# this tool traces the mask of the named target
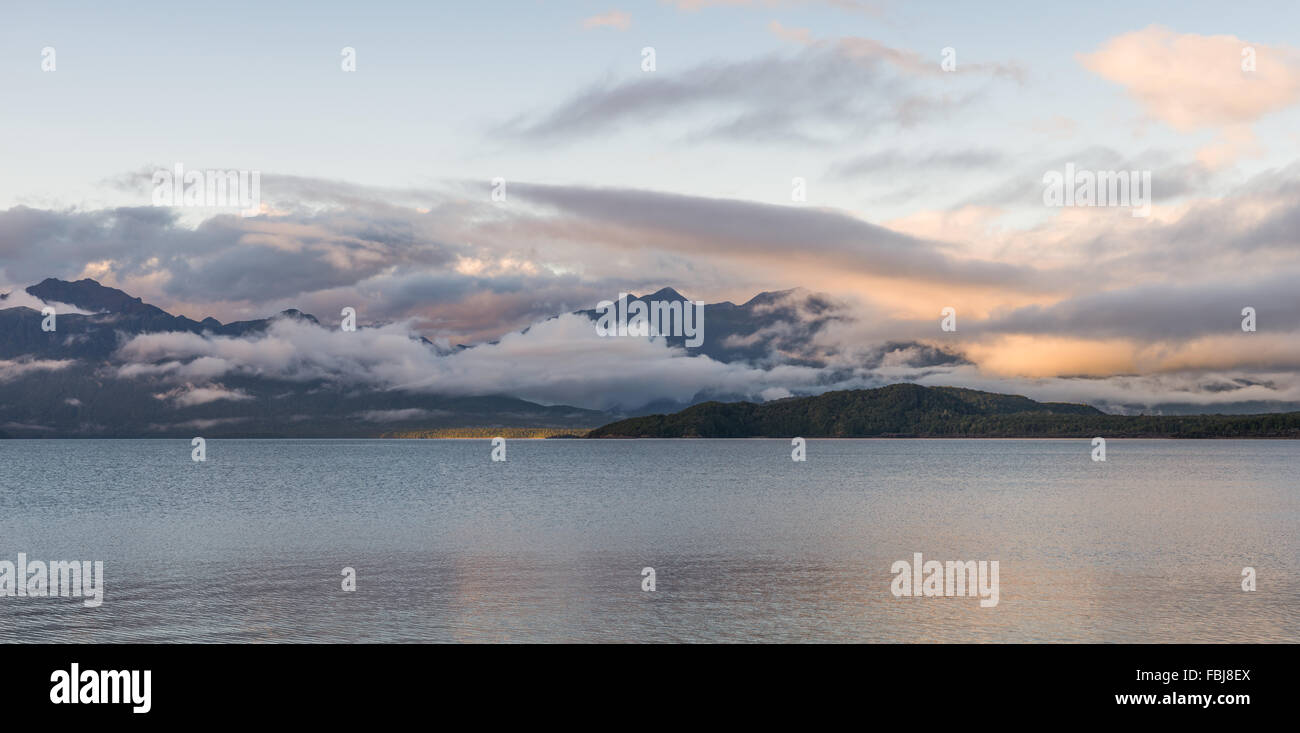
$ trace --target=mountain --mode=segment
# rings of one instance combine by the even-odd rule
[[[453,396],[392,389],[370,389],[318,379],[305,381],[232,374],[223,375],[219,384],[167,381],[165,371],[126,377],[116,350],[129,338],[143,334],[181,332],[239,337],[262,332],[280,318],[320,325],[314,316],[291,309],[269,318],[227,323],[209,317],[201,321],[171,314],[126,293],[88,279],[72,282],[48,279],[25,290],[43,302],[70,306],[85,313],[72,313],[59,306],[55,332],[41,330],[42,313],[24,306],[5,307],[8,296],[0,297],[0,437],[99,437],[234,436],[371,437],[400,433],[474,427],[557,428],[585,431],[612,418],[606,413],[563,405],[545,406],[506,395]],[[436,354],[432,342],[417,340]]]
[[[791,398],[759,404],[744,402],[706,402],[675,413],[629,418],[590,431],[589,438],[736,438],[975,437],[1277,437],[1300,438],[1300,412],[1257,415],[1133,416],[1109,415],[1085,404],[1041,403],[1022,396],[998,394],[958,388],[895,384],[883,388],[829,392],[813,397]]]
[[[704,389],[684,400],[663,399],[606,412],[563,405],[542,405],[512,396],[509,379],[479,381],[490,394],[444,394],[380,386],[380,380],[355,379],[373,367],[346,361],[347,368],[304,370],[261,367],[318,355],[327,368],[335,357],[316,317],[292,308],[267,318],[224,323],[210,317],[197,320],[173,314],[122,291],[87,279],[73,282],[49,279],[25,289],[30,298],[0,295],[0,437],[280,436],[357,437],[445,433],[463,429],[516,428],[529,434],[591,431],[591,437],[984,436],[1028,437],[1139,436],[1297,436],[1297,413],[1236,416],[1177,415],[1149,416],[1108,415],[1090,406],[1035,402],[1027,397],[903,384],[872,390],[841,391],[756,404],[736,401],[747,395]],[[703,343],[687,348],[681,335],[666,338],[688,356],[760,366],[792,364],[835,370],[819,335],[846,316],[843,308],[805,290],[762,293],[740,305],[727,302],[706,305]],[[915,342],[891,342],[860,350],[853,362],[869,369],[884,364],[926,367],[967,363],[960,355]],[[272,328],[291,333],[309,346],[296,353],[279,338],[224,342],[216,356],[175,357],[168,347],[150,351],[148,342],[213,345],[188,338],[145,339],[146,349],[122,350],[122,345],[143,334],[192,334],[196,336],[257,337]],[[398,350],[408,377],[414,364],[416,378],[441,366],[439,359],[471,347],[443,348],[412,334],[415,352]],[[42,331],[40,303],[53,304],[58,312],[56,332]],[[679,292],[667,288],[632,300],[687,302]],[[594,320],[596,311],[578,311]]]
[[[691,347],[684,336],[665,336],[663,341],[693,357],[706,356],[721,363],[741,363],[765,369],[781,366],[798,366],[826,370],[827,378],[832,380],[839,374],[830,364],[836,348],[820,342],[818,337],[830,326],[853,319],[844,305],[801,288],[759,293],[740,305],[728,301],[703,305],[702,344]],[[890,341],[861,348],[851,362],[860,369],[877,369],[889,361],[894,366],[917,368],[969,364],[962,355],[917,341]],[[663,399],[637,406],[624,407],[619,411],[630,417],[677,411],[699,403],[744,400],[748,395],[712,390],[698,392],[686,400],[678,401]],[[680,302],[685,309],[692,302],[671,287],[643,296],[628,294],[627,303]],[[595,308],[575,312],[596,321],[601,315]]]
[[[91,279],[70,282],[51,278],[25,289],[28,294],[48,303],[67,304],[90,314],[58,312],[57,332],[62,338],[55,338],[41,329],[41,318],[38,312],[24,306],[0,309],[0,359],[11,359],[22,356],[50,359],[106,360],[118,348],[121,335],[166,332],[210,333],[227,336],[241,336],[262,331],[276,318],[302,318],[317,324],[315,317],[291,309],[271,318],[223,324],[212,318],[196,321],[183,316],[176,316],[117,289],[104,286]]]
[[[251,377],[224,377],[219,386],[233,398],[191,404],[178,400],[178,388],[146,378],[126,379],[108,376],[96,366],[79,366],[28,374],[0,384],[0,437],[139,437],[379,437],[413,432],[477,427],[558,428],[581,432],[610,419],[607,413],[568,406],[544,406],[506,395],[453,396],[395,390],[365,389],[322,381],[300,382]]]
[[[671,346],[683,348],[691,356],[707,356],[722,363],[743,362],[763,367],[779,364],[815,367],[826,367],[828,355],[816,341],[816,336],[833,323],[850,320],[845,308],[825,297],[799,288],[781,291],[762,292],[740,305],[728,301],[704,305],[702,344],[688,348],[684,336],[666,336],[664,341]],[[896,342],[882,345],[876,354],[868,354],[861,366],[877,367],[887,353],[911,349],[909,366],[931,366],[964,363],[963,357],[915,342]],[[685,308],[691,301],[672,288],[664,288],[649,295],[639,296],[630,293],[626,302],[681,302]],[[576,312],[595,321],[600,315],[594,308]]]
[[[452,398],[428,393],[346,387],[324,381],[302,382],[262,376],[224,374],[216,385],[222,393],[177,394],[178,385],[202,391],[212,385],[200,378],[189,384],[162,371],[177,366],[164,361],[125,371],[119,347],[142,334],[179,333],[240,338],[259,335],[281,318],[320,324],[314,316],[291,309],[267,318],[223,323],[209,316],[200,320],[170,313],[123,291],[88,279],[67,281],[51,278],[24,289],[32,298],[57,307],[57,331],[43,332],[41,313],[0,294],[0,430],[12,436],[112,435],[117,436],[180,434],[201,429],[209,434],[365,436],[473,426],[553,427],[585,431],[619,416],[674,410],[705,400],[742,399],[745,395],[705,390],[684,401],[659,400],[649,405],[627,405],[617,415],[565,406],[544,406],[504,394]],[[688,356],[767,366],[780,363],[819,367],[826,363],[814,340],[822,329],[844,316],[836,304],[801,289],[761,293],[741,305],[726,302],[704,305],[703,344],[687,348],[683,336],[666,336],[668,344],[682,348]],[[948,363],[959,358],[922,345],[898,344],[936,363]],[[690,302],[670,287],[631,300]],[[423,337],[412,337],[439,357],[471,346],[443,349]],[[596,319],[595,310],[577,312]]]

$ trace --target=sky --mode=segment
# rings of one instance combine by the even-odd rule
[[[827,369],[794,373],[781,366],[689,364],[663,344],[613,357],[611,391],[644,389],[646,400],[711,389],[768,396],[909,379],[1124,407],[1300,401],[1300,305],[1295,296],[1300,215],[1300,6],[1282,2],[1197,2],[995,3],[846,0],[647,0],[640,2],[398,2],[230,3],[181,9],[174,3],[28,3],[7,8],[0,30],[0,293],[51,278],[94,278],[178,314],[229,321],[298,308],[330,318],[352,305],[368,324],[396,324],[440,343],[482,344],[475,360],[554,359],[558,373],[581,372],[584,335],[560,330],[501,354],[496,340],[566,311],[666,286],[709,303],[792,289],[828,297],[840,316],[810,343]],[[257,216],[206,207],[153,206],[153,174],[179,164],[187,170],[257,170],[261,183]],[[1044,176],[1071,171],[1147,174],[1150,205],[1048,205]],[[886,369],[862,366],[862,353],[893,342],[933,345],[963,356],[960,367],[920,363],[900,352]],[[541,386],[516,390],[542,402],[571,401],[573,392]],[[639,368],[617,366],[622,358],[663,365],[658,389]],[[448,366],[418,359],[402,380]],[[174,357],[193,359],[228,346],[210,343]],[[1257,331],[1240,328],[1245,307],[1257,310]],[[941,331],[943,308],[956,310],[957,330]],[[506,371],[493,379],[518,386],[530,378]]]

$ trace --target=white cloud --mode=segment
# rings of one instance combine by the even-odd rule
[[[419,408],[407,408],[403,409],[381,410],[369,410],[356,413],[356,417],[362,420],[370,422],[393,422],[414,420],[453,414],[447,411],[437,410],[430,410]]]
[[[83,310],[75,306],[55,301],[44,301],[27,293],[23,287],[12,286],[7,288],[0,286],[0,292],[8,292],[7,296],[0,302],[0,309],[20,307],[26,307],[40,312],[46,307],[53,307],[57,315],[75,314],[82,315],[93,315],[92,311]]]
[[[197,387],[188,385],[187,386],[154,395],[155,399],[172,401],[177,407],[189,407],[223,400],[230,401],[242,401],[254,398],[240,390],[231,390],[220,385],[202,386]]]
[[[0,359],[0,382],[5,382],[21,377],[33,372],[46,371],[55,371],[67,368],[75,364],[75,360],[56,360],[28,359],[6,360]]]
[[[118,369],[121,376],[174,373],[202,360],[227,367],[225,373],[303,381],[320,379],[375,388],[450,394],[508,394],[544,404],[566,404],[590,408],[636,407],[654,400],[688,401],[702,390],[759,397],[766,388],[815,387],[820,379],[819,370],[807,367],[782,367],[766,370],[691,356],[658,340],[597,336],[592,320],[568,313],[532,326],[527,333],[510,333],[493,344],[485,344],[443,356],[410,337],[404,323],[346,333],[292,320],[277,321],[263,334],[247,338],[179,333],[159,333],[136,336],[122,346],[117,353],[134,364]],[[165,396],[174,399],[234,399],[226,389],[210,392],[191,390]]]

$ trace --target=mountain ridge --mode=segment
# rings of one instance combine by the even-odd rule
[[[750,394],[702,390],[687,398],[658,398],[628,406],[605,402],[605,410],[532,402],[512,396],[508,388],[480,394],[443,394],[248,373],[223,373],[219,379],[167,377],[176,366],[158,361],[125,371],[119,349],[125,340],[143,333],[182,332],[239,337],[258,334],[285,317],[325,328],[314,316],[291,308],[266,318],[223,323],[209,316],[200,321],[172,314],[127,293],[86,278],[72,282],[48,278],[25,290],[39,301],[65,304],[84,312],[59,314],[57,333],[43,332],[40,311],[0,297],[0,433],[14,437],[157,436],[204,431],[227,436],[373,437],[475,427],[561,428],[595,437],[904,437],[1078,437],[1087,435],[1207,437],[1297,437],[1294,413],[1276,412],[1226,417],[1184,413],[1165,416],[1110,416],[1091,406],[1040,402],[1021,396],[903,383],[873,390],[846,390],[754,403]],[[790,363],[818,364],[818,353],[805,347],[820,327],[841,316],[830,301],[798,288],[760,293],[739,306],[729,302],[707,304],[706,338],[701,348],[683,348],[687,355],[760,364],[768,350],[796,354]],[[869,368],[904,350],[920,366],[968,364],[960,354],[924,344],[889,341],[863,350],[861,366]],[[678,290],[667,287],[631,300],[687,300]],[[441,357],[447,353],[423,337],[411,337]],[[595,319],[595,311],[574,312]],[[773,329],[774,321],[794,327]]]
[[[321,326],[313,315],[291,308],[267,318],[225,323],[209,316],[200,321],[176,315],[88,278],[72,282],[49,278],[24,290],[41,301],[67,305],[90,313],[58,313],[55,332],[42,331],[40,311],[0,298],[0,365],[10,372],[0,371],[0,438],[43,437],[171,437],[201,435],[212,437],[377,437],[415,430],[448,430],[466,427],[560,428],[580,433],[611,418],[609,413],[565,405],[543,405],[506,394],[451,395],[393,389],[361,388],[319,380],[300,381],[228,373],[217,383],[175,382],[116,374],[117,352],[124,338],[149,333],[182,332],[240,337],[265,331],[275,320],[289,318]],[[206,399],[186,401],[187,390],[213,388]],[[42,362],[50,368],[37,370],[24,368]]]
[[[763,403],[739,402],[704,402],[672,414],[649,415],[621,420],[593,429],[586,437],[594,439],[625,438],[751,438],[992,437],[1010,438],[1157,437],[1269,437],[1300,438],[1300,412],[1239,415],[1122,416],[1108,414],[1084,404],[1037,402],[1026,397],[951,387],[932,387],[903,383],[872,389],[835,391],[808,397],[794,397]]]

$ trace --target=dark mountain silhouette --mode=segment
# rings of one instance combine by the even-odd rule
[[[675,413],[628,418],[595,429],[588,438],[734,438],[961,437],[1300,437],[1300,412],[1257,415],[1131,416],[1109,415],[1085,404],[1041,403],[1022,396],[1005,395],[958,388],[897,384],[875,389],[836,391],[811,397],[791,398],[760,404],[745,402],[706,402]]]
[[[72,282],[48,279],[27,289],[27,293],[47,303],[65,304],[85,313],[59,313],[56,332],[41,331],[42,313],[0,296],[0,437],[214,435],[357,437],[446,428],[492,427],[588,429],[620,415],[666,412],[607,424],[591,433],[593,437],[973,436],[1076,437],[1092,435],[1297,436],[1297,413],[1228,417],[1199,415],[1154,417],[1106,415],[1089,406],[1036,402],[1025,397],[903,384],[876,390],[845,391],[759,404],[736,401],[741,395],[701,392],[685,403],[662,401],[617,415],[567,406],[544,406],[507,395],[454,396],[227,373],[215,386],[227,396],[220,399],[190,399],[177,388],[208,388],[209,383],[183,384],[141,370],[124,376],[118,348],[136,334],[178,332],[239,337],[262,332],[278,319],[294,319],[320,325],[315,317],[292,308],[269,318],[224,323],[208,316],[200,321],[171,314],[126,293],[88,279]],[[685,352],[726,362],[826,364],[814,337],[842,315],[834,304],[802,290],[761,293],[740,306],[729,302],[706,305],[704,343]],[[904,356],[912,367],[965,363],[960,356],[917,342],[892,342],[864,351],[860,358],[866,368]],[[686,301],[677,290],[666,288],[636,299]],[[434,353],[444,353],[425,338],[411,337]],[[668,343],[685,348],[683,336],[671,336]],[[594,319],[596,311],[579,311]]]
[[[398,390],[364,389],[317,380],[309,382],[235,375],[222,376],[220,388],[239,397],[188,405],[173,398],[176,385],[146,377],[128,378],[114,373],[114,353],[125,340],[138,334],[166,332],[205,333],[237,337],[262,332],[277,319],[289,318],[320,324],[315,317],[292,308],[270,318],[224,323],[209,317],[200,321],[173,315],[124,292],[89,279],[72,282],[48,279],[25,290],[45,302],[67,304],[90,314],[59,313],[55,332],[41,330],[42,313],[27,307],[5,307],[7,298],[0,299],[0,359],[19,365],[40,359],[68,363],[60,369],[20,371],[13,377],[0,372],[0,437],[268,436],[367,437],[416,430],[489,426],[587,429],[612,417],[606,413],[567,406],[544,406],[506,395],[450,396]],[[431,350],[434,344],[419,338]]]
[[[106,360],[117,349],[123,338],[144,333],[171,332],[209,333],[236,337],[263,331],[275,318],[297,318],[319,323],[314,316],[291,309],[269,318],[223,324],[210,316],[199,322],[183,316],[175,316],[124,292],[89,279],[72,282],[50,278],[26,289],[27,293],[46,302],[67,304],[92,314],[62,313],[57,314],[57,339],[41,329],[41,317],[37,311],[22,306],[0,309],[0,359],[11,359],[21,356],[50,359]]]
[[[171,316],[161,309],[145,303],[139,298],[133,298],[121,290],[104,286],[89,278],[73,282],[49,278],[40,283],[26,288],[26,292],[45,301],[53,301],[73,305],[84,310],[99,312],[110,312],[128,316],[161,317],[171,318]]]

